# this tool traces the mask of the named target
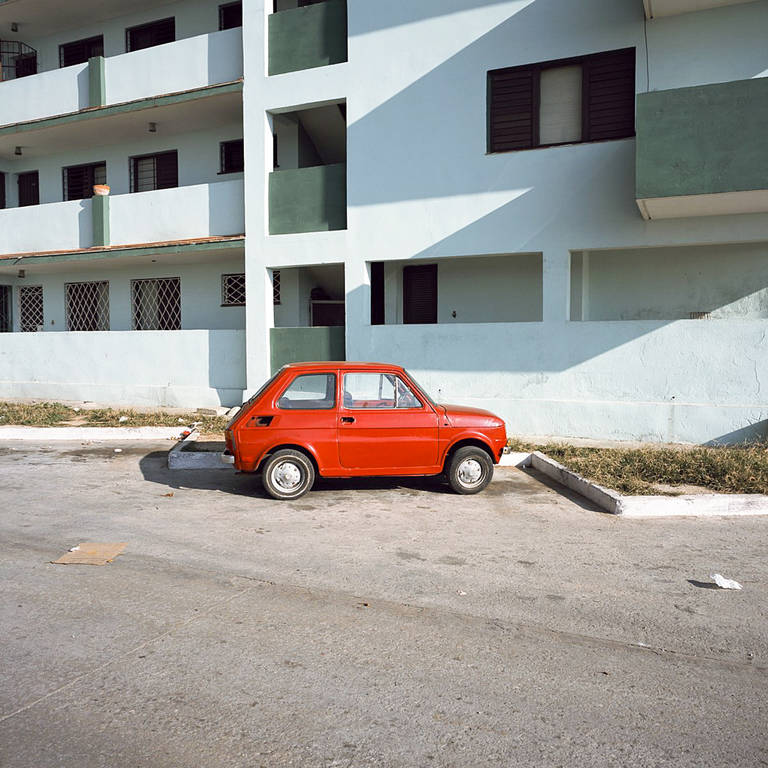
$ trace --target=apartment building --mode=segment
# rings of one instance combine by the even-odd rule
[[[381,3],[370,0],[181,0],[83,0],[70,9],[48,0],[4,0],[0,13],[0,396],[90,399],[109,402],[194,406],[238,403],[285,361],[340,358],[389,361],[405,365],[437,399],[488,407],[504,416],[512,433],[703,442],[765,434],[768,413],[768,187],[768,0],[427,0]]]

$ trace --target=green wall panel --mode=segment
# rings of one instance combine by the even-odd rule
[[[768,189],[768,77],[639,94],[637,100],[636,197],[642,199]]]
[[[91,57],[88,62],[89,80],[89,107],[103,107],[106,103],[106,86],[105,59],[103,56]]]
[[[104,247],[110,245],[110,200],[109,196],[94,195],[91,199],[92,203],[93,231],[93,246],[99,246]]]
[[[271,235],[346,229],[346,163],[332,165],[274,171],[269,176],[269,231]]]
[[[327,0],[321,3],[274,13],[269,16],[269,56],[268,73],[272,75],[333,64],[347,61],[347,13],[346,0]]]
[[[345,359],[345,330],[343,326],[336,327],[322,327],[272,328],[270,332],[270,345],[271,369],[273,373],[286,364],[297,362],[304,362],[332,360],[337,361]]]

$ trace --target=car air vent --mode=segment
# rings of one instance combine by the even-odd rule
[[[269,426],[271,423],[274,417],[270,415],[271,416],[255,416],[250,418],[247,426],[253,426],[257,427],[262,426]]]

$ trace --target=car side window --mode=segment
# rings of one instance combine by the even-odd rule
[[[352,373],[344,375],[344,407],[351,409],[396,409],[419,408],[423,405],[404,381],[394,374],[382,373]]]
[[[278,408],[286,410],[317,410],[334,409],[336,400],[336,374],[326,374],[322,373],[301,375],[295,378],[279,398],[277,404]]]

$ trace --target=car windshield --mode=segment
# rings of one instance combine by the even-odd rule
[[[416,380],[411,373],[406,370],[405,372],[410,380],[424,397],[434,406],[438,405],[437,404],[428,393]]]

